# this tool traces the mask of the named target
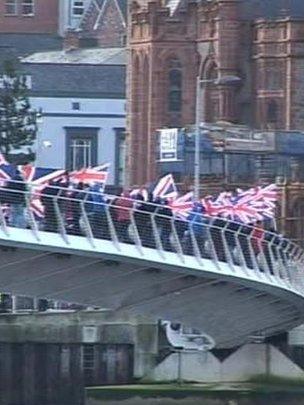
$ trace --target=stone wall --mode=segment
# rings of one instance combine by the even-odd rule
[[[158,325],[146,318],[137,319],[124,315],[117,315],[109,311],[84,311],[82,312],[64,312],[54,313],[50,312],[19,315],[0,315],[0,405],[82,405],[84,400],[84,385],[125,384],[143,376],[156,365],[156,359],[158,352]]]

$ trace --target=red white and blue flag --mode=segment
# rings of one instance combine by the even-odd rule
[[[188,192],[188,193],[180,197],[179,197],[172,201],[169,205],[172,211],[175,216],[182,219],[186,219],[188,216],[193,207],[194,197],[194,193],[192,192]]]
[[[50,181],[58,181],[63,180],[66,170],[61,169],[57,169],[36,167],[30,164],[19,167],[18,168],[26,182],[31,184],[31,208],[35,215],[41,218],[44,216],[44,208],[41,202],[41,194],[44,188],[48,185]],[[69,173],[69,178],[70,182],[75,184],[82,182],[90,185],[96,183],[101,184],[101,189],[104,189],[108,176],[109,163],[92,168],[86,168]],[[3,185],[15,176],[17,168],[4,160],[0,157],[0,185]]]
[[[154,199],[159,198],[166,199],[171,201],[177,198],[178,196],[178,192],[172,174],[168,174],[160,179],[157,183],[152,191],[153,197]]]
[[[262,220],[272,218],[274,219],[276,203],[278,196],[278,190],[276,184],[271,184],[262,188],[261,186],[251,188],[247,190],[237,190],[236,194],[224,192],[220,193],[217,198],[206,198],[202,200],[203,205],[206,211],[206,215],[223,217],[229,219],[246,223],[256,222],[258,220]]]

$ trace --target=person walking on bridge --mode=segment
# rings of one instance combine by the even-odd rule
[[[6,197],[5,196],[6,202],[10,204],[10,225],[14,227],[21,228],[26,228],[25,208],[26,204],[26,197],[27,187],[25,182],[18,169],[16,172],[12,179],[9,181],[5,189]]]

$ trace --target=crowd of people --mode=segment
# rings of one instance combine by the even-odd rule
[[[239,264],[242,260],[250,268],[254,268],[257,259],[262,257],[269,269],[273,273],[273,260],[287,260],[289,252],[287,250],[288,242],[271,227],[266,228],[262,222],[258,221],[254,224],[246,224],[232,221],[222,218],[212,218],[204,215],[204,206],[199,202],[194,202],[191,210],[185,218],[172,210],[168,200],[158,197],[154,198],[153,193],[148,193],[148,198],[144,199],[142,193],[134,194],[127,190],[123,191],[120,196],[112,197],[105,195],[98,184],[90,185],[81,182],[76,185],[70,184],[68,172],[56,181],[52,181],[39,191],[39,199],[43,208],[43,217],[38,221],[42,230],[53,232],[57,232],[63,229],[66,233],[74,235],[86,235],[89,230],[94,238],[106,239],[111,240],[114,232],[119,241],[130,244],[140,242],[143,246],[153,248],[161,248],[168,251],[177,251],[181,249],[184,254],[195,255],[199,253],[202,257],[215,258],[221,261],[231,260]],[[21,173],[17,171],[14,177],[1,187],[0,194],[0,204],[8,208],[6,215],[9,225],[14,227],[23,228],[29,226],[25,207],[30,207],[30,203],[33,197],[37,198],[37,190],[29,189],[30,185],[23,180]]]

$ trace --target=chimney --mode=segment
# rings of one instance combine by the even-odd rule
[[[70,27],[65,33],[64,39],[63,42],[63,50],[68,51],[74,50],[79,48],[79,43],[81,31],[79,30],[71,29]]]

